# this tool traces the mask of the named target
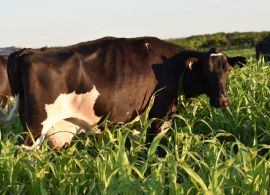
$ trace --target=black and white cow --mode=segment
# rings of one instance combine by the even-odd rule
[[[176,110],[178,91],[181,85],[186,98],[196,97],[201,94],[206,94],[210,99],[210,104],[215,107],[224,107],[229,105],[229,98],[227,94],[227,81],[228,75],[233,66],[245,64],[247,59],[243,57],[229,57],[213,49],[208,52],[187,51],[178,46],[153,37],[129,38],[119,38],[108,37],[78,44],[72,46],[60,48],[49,48],[41,50],[35,49],[25,49],[14,53],[8,57],[8,74],[13,95],[15,99],[14,111],[18,107],[19,115],[25,131],[30,130],[36,141],[32,147],[41,145],[45,137],[50,135],[49,140],[56,149],[60,149],[66,144],[70,144],[73,134],[83,129],[89,131],[96,125],[100,124],[106,116],[111,123],[124,122],[130,121],[145,111],[153,94],[155,93],[155,100],[149,114],[149,118],[159,118],[170,117]],[[153,140],[151,134],[157,134],[162,123],[155,121],[149,131],[149,141]],[[24,144],[28,146],[33,144],[29,136],[26,136]],[[5,121],[5,117],[0,120]]]

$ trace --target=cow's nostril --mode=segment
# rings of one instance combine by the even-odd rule
[[[229,106],[230,103],[230,99],[226,96],[225,96],[222,94],[221,93],[220,100],[220,106],[223,107]]]
[[[225,98],[223,99],[224,103],[224,106],[229,106],[230,102],[229,98]]]

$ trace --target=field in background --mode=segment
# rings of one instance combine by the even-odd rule
[[[270,33],[269,31],[266,31],[262,32],[240,32],[226,33],[222,32],[213,34],[209,34],[192,36],[185,38],[184,38],[171,39],[167,41],[183,46],[181,47],[199,50],[207,50],[212,47],[216,47],[226,49],[236,49],[251,48],[255,48],[255,45],[259,42],[265,39],[270,40]]]
[[[0,194],[132,194],[264,194],[270,194],[270,162],[269,158],[270,138],[270,65],[263,61],[255,62],[253,49],[242,50],[236,49],[224,51],[231,55],[249,55],[249,63],[242,69],[237,68],[232,71],[229,80],[229,93],[232,103],[230,107],[223,109],[217,109],[210,107],[207,97],[201,96],[190,103],[182,102],[179,106],[179,113],[172,124],[163,132],[158,135],[148,150],[144,145],[145,133],[151,122],[147,118],[135,124],[116,125],[105,129],[104,134],[86,137],[75,137],[71,147],[60,152],[49,149],[45,143],[40,151],[25,151],[17,145],[22,139],[21,128],[18,121],[11,127],[1,127],[0,142]],[[132,130],[136,128],[140,128],[142,134],[136,143],[132,138]],[[162,158],[157,156],[156,151],[158,145],[166,151],[166,156]],[[130,142],[131,148],[125,147],[126,142]]]

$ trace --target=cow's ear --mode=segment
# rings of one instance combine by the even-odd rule
[[[241,69],[246,63],[247,65],[247,58],[242,56],[238,56],[234,57],[227,57],[227,60],[229,64],[233,67],[236,65],[238,65]]]
[[[218,48],[213,48],[209,49],[208,53],[211,54],[217,54],[221,52],[222,51]]]
[[[195,64],[198,62],[198,58],[195,58],[191,57],[193,58],[188,58],[186,61],[186,67],[190,69],[191,71],[192,69],[192,68],[194,65]]]

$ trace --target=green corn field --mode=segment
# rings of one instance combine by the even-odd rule
[[[224,53],[231,55],[243,55],[248,57],[248,64],[242,68],[234,68],[231,72],[228,83],[228,93],[232,102],[228,108],[218,109],[210,107],[207,96],[203,96],[184,102],[183,97],[179,97],[179,103],[178,112],[171,124],[167,124],[165,130],[156,136],[149,148],[145,144],[145,135],[153,120],[148,120],[147,116],[139,121],[127,124],[105,125],[105,131],[101,134],[88,136],[82,135],[75,136],[71,146],[59,152],[48,147],[46,141],[42,146],[41,150],[28,151],[20,147],[23,137],[22,128],[18,119],[9,126],[0,126],[0,194],[131,194],[214,194],[270,194],[270,63],[265,62],[263,58],[258,61],[254,59],[254,50],[230,50]],[[140,135],[137,139],[133,139],[133,129],[140,130]],[[159,148],[166,152],[162,157],[156,154]]]

